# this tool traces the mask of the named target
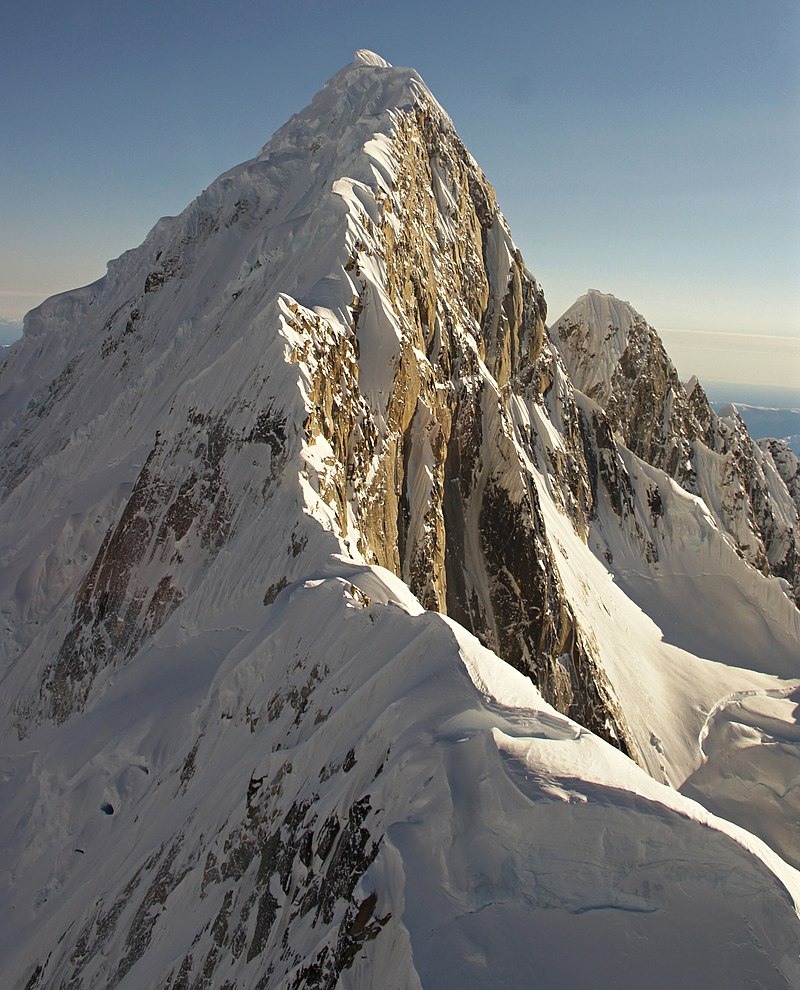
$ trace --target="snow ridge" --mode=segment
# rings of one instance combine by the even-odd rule
[[[539,977],[543,985],[800,985],[793,818],[762,801],[767,827],[746,806],[748,756],[775,752],[760,739],[781,739],[780,759],[769,761],[769,787],[788,792],[796,775],[792,723],[800,624],[781,581],[749,566],[720,528],[721,508],[680,487],[674,473],[692,456],[711,493],[714,464],[742,463],[739,424],[705,417],[701,386],[682,393],[652,329],[625,305],[593,293],[564,334],[594,350],[606,378],[571,378],[571,350],[545,334],[545,295],[518,252],[489,184],[418,75],[363,50],[252,158],[221,176],[176,218],[164,218],[97,283],[51,299],[27,316],[24,337],[0,365],[0,573],[3,788],[0,813],[3,984],[16,988],[347,988],[492,986]],[[644,452],[623,429],[638,387],[625,370],[633,341],[640,367],[657,369],[667,387]],[[787,461],[761,449],[755,461],[777,494]],[[673,411],[687,409],[704,432],[675,431]],[[721,630],[702,621],[724,605],[731,618]]]

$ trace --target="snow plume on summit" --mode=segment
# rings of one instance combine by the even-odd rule
[[[678,393],[657,340],[634,316],[620,321],[596,382],[582,380],[566,345],[585,331],[546,334],[544,293],[520,256],[488,182],[418,75],[363,50],[252,159],[222,175],[179,216],[160,220],[142,245],[117,259],[100,282],[51,299],[27,316],[25,335],[0,368],[0,513],[4,777],[0,832],[7,872],[3,879],[3,983],[12,987],[327,988],[488,986],[538,977],[544,986],[800,985],[792,800],[747,805],[751,768],[768,757],[771,792],[788,791],[796,765],[791,711],[800,629],[763,520],[778,518],[784,482],[775,469],[756,518],[765,537],[751,559],[723,525],[727,489],[711,485],[731,461],[742,477],[747,435],[707,422],[697,396]],[[663,413],[638,447],[633,339],[640,367],[673,389],[667,406],[703,425],[702,442]],[[703,611],[735,605],[727,629],[702,624]]]

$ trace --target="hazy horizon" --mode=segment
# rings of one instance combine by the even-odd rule
[[[414,66],[453,119],[460,135],[490,180],[528,267],[543,285],[552,321],[590,286],[630,301],[666,337],[672,332],[680,374],[785,385],[800,381],[796,352],[767,337],[800,341],[800,62],[800,6],[792,0],[730,1],[723,16],[712,0],[678,0],[667,7],[630,0],[545,0],[535,6],[503,0],[492,8],[493,31],[484,4],[410,1],[402,8],[376,0],[368,20],[358,8],[335,8],[316,0],[306,4],[302,36],[298,35],[296,8],[282,2],[260,7],[238,0],[108,7],[84,0],[60,7],[33,0],[7,9],[0,46],[0,81],[8,98],[0,109],[5,156],[0,185],[0,331],[49,296],[94,281],[104,274],[107,261],[140,244],[159,216],[177,214],[219,174],[249,158],[361,47],[371,48],[396,64]],[[742,338],[732,342],[698,334],[724,334]],[[743,338],[764,337],[757,347]]]

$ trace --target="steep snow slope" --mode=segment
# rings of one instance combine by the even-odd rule
[[[755,839],[654,782],[620,754],[545,705],[535,688],[458,627],[423,609],[389,573],[342,562],[283,591],[250,634],[226,630],[168,653],[152,647],[123,669],[91,707],[62,727],[42,726],[7,764],[5,813],[25,811],[24,828],[5,829],[4,862],[13,864],[2,946],[7,986],[146,987],[167,986],[285,987],[382,986],[423,987],[493,986],[539,975],[540,985],[673,986],[676,980],[711,985],[793,986],[800,980],[796,949],[800,926],[789,898],[800,899],[799,878]]]
[[[778,473],[786,485],[797,509],[800,513],[800,460],[795,454],[788,442],[780,439],[768,439],[758,440],[758,445],[764,453],[769,455]]]
[[[800,864],[794,793],[799,771],[794,695],[800,672],[800,614],[783,592],[787,584],[743,564],[753,547],[739,545],[760,521],[767,544],[780,531],[785,545],[798,539],[790,492],[777,471],[786,462],[766,444],[756,447],[733,409],[720,418],[711,412],[696,380],[683,388],[653,329],[626,303],[592,291],[554,324],[552,335],[576,378],[596,398],[578,397],[594,444],[594,508],[587,548],[563,534],[557,542],[570,552],[556,557],[571,601],[576,604],[580,624],[594,636],[643,762],[655,778],[666,780],[770,841],[791,863]],[[625,447],[625,441],[671,470],[672,478]],[[597,591],[602,588],[603,611],[597,612]],[[560,525],[554,512],[548,530]]]
[[[677,785],[720,759],[724,705],[744,690],[764,698],[791,691],[797,670],[797,615],[779,583],[752,570],[720,535],[702,503],[620,445],[603,410],[574,390],[561,357],[546,339],[544,295],[517,252],[490,186],[417,75],[363,51],[251,160],[223,175],[178,217],[160,220],[142,246],[111,263],[107,277],[34,310],[0,370],[0,605],[3,617],[3,843],[6,982],[15,987],[383,987],[390,972],[401,986],[491,986],[541,973],[543,984],[672,985],[678,980],[723,986],[740,977],[765,986],[797,985],[797,875],[756,838],[650,779],[624,756],[549,707],[542,697],[632,754],[657,777]],[[736,592],[743,607],[727,634],[702,636],[701,608]],[[765,836],[786,855],[790,821],[777,815]],[[696,580],[696,547],[714,580]],[[789,721],[778,700],[764,717]],[[696,795],[716,790],[695,775]],[[496,659],[491,646],[531,679]]]

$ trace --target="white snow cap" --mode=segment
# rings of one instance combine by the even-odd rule
[[[354,62],[376,67],[385,68],[392,68],[391,64],[380,56],[369,49],[360,49],[355,52]]]

